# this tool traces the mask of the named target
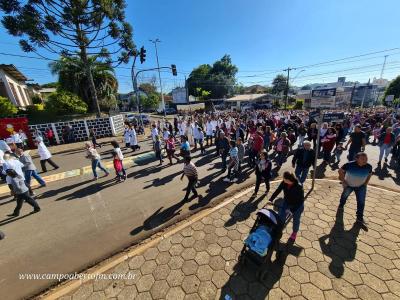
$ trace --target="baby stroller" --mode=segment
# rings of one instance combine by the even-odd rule
[[[276,251],[276,259],[279,260],[282,256],[283,251],[279,250],[279,242],[282,236],[283,230],[290,221],[292,217],[292,213],[287,210],[285,221],[284,223],[279,217],[278,213],[271,209],[268,209],[264,207],[257,212],[257,217],[255,222],[249,233],[239,257],[239,263],[243,265],[249,261],[258,267],[257,276],[260,280],[263,280],[268,270],[266,266],[272,263],[271,259],[274,251]],[[267,245],[267,246],[263,251],[263,246]],[[256,239],[261,239],[261,241],[256,241]]]

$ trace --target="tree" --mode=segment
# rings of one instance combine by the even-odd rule
[[[76,95],[65,91],[58,91],[51,94],[48,98],[46,105],[46,109],[53,112],[58,115],[71,114],[77,113],[79,114],[86,113],[88,108],[87,104],[83,101]]]
[[[92,102],[88,99],[91,99],[91,90],[89,87],[89,79],[86,72],[86,67],[82,60],[77,56],[62,56],[59,60],[49,64],[49,66],[53,75],[58,75],[58,88],[77,95],[82,99],[93,109]],[[100,108],[104,110],[108,110],[112,107],[116,107],[116,99],[115,95],[118,89],[118,83],[115,75],[114,70],[110,64],[104,63],[98,60],[100,56],[96,55],[87,58],[95,86]]]
[[[394,98],[400,98],[400,76],[398,76],[388,85],[385,91],[384,99],[385,98],[389,95],[394,95]]]
[[[0,96],[0,117],[6,117],[11,116],[17,113],[18,109],[12,103],[9,99],[4,97]]]
[[[140,84],[138,89],[141,91],[142,91],[148,95],[152,93],[157,93],[157,89],[155,85],[152,83],[143,83],[141,84]]]
[[[287,77],[281,74],[278,74],[274,79],[272,83],[272,93],[277,95],[285,91],[287,87]]]
[[[58,86],[58,82],[52,82],[50,83],[43,84],[42,83],[41,88],[57,88]]]
[[[212,92],[204,90],[201,88],[197,88],[196,91],[196,95],[198,98],[198,100],[202,101],[207,100],[211,93]]]
[[[236,85],[236,81],[235,77],[237,72],[238,72],[238,68],[233,64],[229,55],[224,55],[221,59],[215,62],[212,66],[208,64],[204,64],[194,69],[189,76],[187,82],[190,94],[195,95],[196,93],[196,89],[199,88],[206,91],[210,91],[210,98],[222,98],[233,93],[235,89]]]
[[[140,97],[140,102],[141,106],[147,109],[156,109],[158,106],[160,102],[160,95],[156,93],[151,93],[146,96],[142,95]]]
[[[62,0],[0,0],[0,9],[3,13],[2,22],[9,34],[20,38],[20,46],[24,52],[34,52],[40,56],[37,48],[41,48],[50,53],[66,56],[73,55],[79,56],[84,66],[94,110],[100,115],[100,111],[94,79],[89,61],[89,57],[93,55],[99,55],[109,64],[113,63],[118,65],[122,63],[127,63],[129,59],[136,51],[132,38],[132,28],[125,20],[125,11],[126,5],[124,0],[72,0],[68,1]],[[109,53],[108,48],[114,49]]]

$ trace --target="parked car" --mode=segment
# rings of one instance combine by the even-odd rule
[[[177,112],[177,110],[173,108],[166,108],[165,110],[165,114],[169,115],[176,114]],[[158,110],[157,113],[163,115],[164,113],[164,111],[162,110]]]

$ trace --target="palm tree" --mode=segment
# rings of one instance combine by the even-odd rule
[[[91,103],[91,94],[85,66],[81,59],[77,56],[62,56],[59,60],[49,64],[52,75],[58,75],[59,88],[78,95],[87,103],[92,110],[97,110]],[[101,108],[107,110],[111,107],[116,105],[115,95],[118,89],[118,83],[113,69],[110,64],[99,61],[99,55],[89,57],[88,61],[92,74],[97,94]]]

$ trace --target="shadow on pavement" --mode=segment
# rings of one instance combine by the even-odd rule
[[[241,201],[237,204],[231,213],[230,218],[223,226],[228,227],[232,226],[238,222],[244,221],[248,219],[252,213],[258,209],[258,206],[261,202],[266,196],[266,194],[262,194],[261,196],[256,199],[256,196],[252,195],[249,199],[249,200],[245,202]]]
[[[68,200],[73,200],[83,198],[97,193],[104,189],[109,187],[115,184],[118,184],[114,178],[101,182],[95,181],[91,181],[94,183],[90,185],[88,185],[67,195],[65,195],[56,199],[55,201]],[[122,184],[124,183],[119,183]]]
[[[160,208],[144,221],[143,225],[138,227],[134,229],[129,233],[133,236],[134,236],[142,232],[143,231],[149,231],[154,229],[164,224],[180,214],[181,210],[180,208],[186,203],[181,201],[170,207],[165,209],[162,207]]]
[[[282,276],[287,257],[291,255],[298,257],[303,249],[303,248],[294,245],[293,241],[289,240],[286,244],[279,243],[279,248],[282,252],[281,256],[273,261],[267,262],[261,266],[257,266],[247,260],[245,264],[237,263],[233,268],[233,272],[226,284],[222,287],[221,292],[220,300],[233,299],[248,299],[245,294],[249,295],[251,299],[266,299],[270,291],[273,287],[280,279]],[[264,279],[259,279],[256,274],[258,270],[267,271]]]
[[[30,213],[17,217],[9,217],[5,219],[0,221],[0,226],[3,226],[10,223],[20,220],[32,215],[32,213]],[[13,211],[9,212],[12,213],[12,212]]]
[[[168,175],[161,178],[156,178],[153,180],[144,181],[147,183],[151,182],[151,183],[143,187],[143,189],[147,189],[153,187],[158,187],[166,184],[173,180],[175,177],[183,173],[181,172],[183,171],[179,171]]]
[[[346,232],[344,228],[343,215],[343,211],[339,210],[336,215],[336,221],[329,234],[326,235],[319,238],[320,247],[324,255],[330,256],[332,260],[329,266],[330,272],[337,278],[341,278],[344,272],[344,265],[346,261],[354,261],[357,249],[357,245],[356,241],[362,226],[355,223],[351,229]]]
[[[93,182],[93,180],[87,180],[85,181],[84,181],[69,185],[66,186],[62,186],[62,187],[58,189],[50,190],[44,192],[40,194],[35,197],[36,199],[40,199],[53,197],[61,193],[71,190],[75,188],[86,184],[90,182]]]

